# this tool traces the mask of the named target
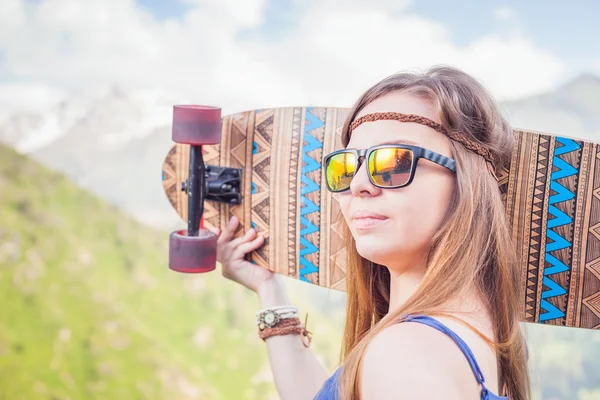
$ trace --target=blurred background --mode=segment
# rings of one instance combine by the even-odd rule
[[[398,70],[421,70],[437,64],[454,65],[479,78],[496,97],[513,126],[600,141],[600,5],[594,1],[539,1],[347,0],[0,0],[0,399],[277,399],[264,343],[257,336],[253,315],[260,306],[255,295],[214,273],[196,276],[173,273],[167,266],[169,230],[184,226],[166,200],[160,179],[161,165],[170,146],[171,107],[178,102],[221,106],[224,114],[256,108],[301,105],[349,107],[368,86]],[[536,399],[600,399],[600,332],[525,324],[531,354],[531,368]],[[285,279],[293,302],[310,315],[308,325],[314,334],[313,347],[330,372],[337,364],[344,317],[345,295]]]

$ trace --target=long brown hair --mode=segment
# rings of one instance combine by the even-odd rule
[[[348,227],[344,223],[346,243],[350,243],[348,257],[346,322],[340,360],[343,364],[338,390],[341,399],[360,399],[360,367],[367,345],[382,330],[409,314],[456,316],[444,312],[444,305],[458,293],[462,293],[469,288],[475,288],[483,301],[492,320],[495,337],[491,341],[469,324],[496,352],[498,363],[499,395],[509,395],[511,400],[525,400],[531,397],[525,343],[519,324],[521,314],[519,284],[519,270],[502,199],[497,182],[489,172],[483,157],[469,151],[459,143],[452,141],[453,156],[457,163],[456,188],[446,217],[430,242],[425,276],[418,289],[397,312],[388,313],[390,294],[390,276],[387,268],[373,263],[359,255]],[[351,110],[344,124],[342,141],[345,147],[349,141],[348,127],[365,106],[379,97],[394,91],[403,91],[431,102],[438,111],[441,123],[446,129],[459,131],[469,139],[484,146],[493,153],[497,171],[509,162],[514,141],[513,132],[490,95],[480,83],[462,71],[447,67],[434,67],[422,74],[401,73],[390,76],[371,87],[359,98]]]

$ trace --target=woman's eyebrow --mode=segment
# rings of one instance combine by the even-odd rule
[[[408,139],[394,139],[396,140],[391,140],[379,143],[374,144],[377,145],[392,145],[396,144],[403,145],[401,144],[417,146],[422,146],[422,144],[412,141]],[[350,142],[345,148],[347,149],[351,148],[355,148],[352,146],[350,146]]]
[[[403,144],[419,146],[422,144],[417,143],[417,142],[406,139],[398,139],[394,140],[386,141],[379,144],[385,145],[388,144]]]

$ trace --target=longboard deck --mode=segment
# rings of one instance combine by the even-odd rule
[[[266,237],[265,244],[251,255],[252,261],[279,274],[337,290],[345,290],[345,251],[341,233],[337,198],[324,188],[321,164],[324,155],[341,147],[341,129],[349,109],[290,107],[255,110],[223,117],[222,140],[218,145],[204,146],[205,164],[242,168],[242,204],[234,206],[205,201],[204,223],[206,227],[224,227],[234,214],[240,221],[239,236],[252,226]],[[600,161],[599,144],[578,139],[516,129],[516,142],[509,170],[500,174],[500,188],[512,229],[512,237],[522,264],[521,283],[526,289],[523,304],[526,321],[600,330]],[[183,220],[187,222],[187,195],[181,189],[181,183],[187,179],[189,168],[189,145],[175,144],[169,151],[163,166],[163,186],[170,202]]]

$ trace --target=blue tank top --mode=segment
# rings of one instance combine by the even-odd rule
[[[428,316],[408,316],[402,321],[410,321],[424,324],[430,326],[447,335],[454,340],[467,359],[478,383],[480,384],[482,389],[481,394],[481,400],[508,400],[508,397],[500,396],[489,391],[486,387],[484,377],[478,365],[472,352],[466,343],[455,333],[450,329],[435,319]],[[324,384],[319,392],[313,400],[338,400],[337,387],[337,382],[342,368],[338,368],[335,372]]]

